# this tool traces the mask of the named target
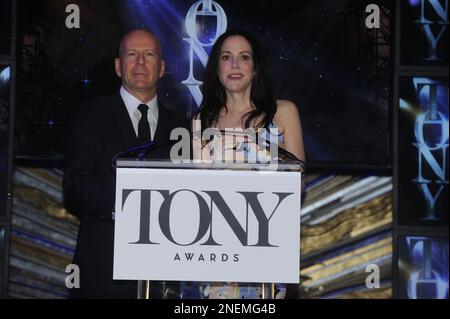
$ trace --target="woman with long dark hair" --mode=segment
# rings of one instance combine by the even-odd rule
[[[213,161],[221,160],[238,162],[247,160],[245,155],[255,150],[250,146],[246,149],[237,146],[239,138],[231,139],[231,142],[219,134],[219,138],[213,134],[209,135],[207,130],[223,132],[233,130],[232,135],[240,130],[245,133],[240,135],[242,144],[249,144],[244,134],[250,129],[261,129],[268,134],[254,141],[271,140],[274,136],[278,145],[287,151],[293,158],[303,162],[305,157],[299,113],[295,104],[286,100],[275,100],[273,90],[266,69],[266,64],[262,49],[256,40],[250,33],[243,31],[229,31],[220,36],[212,48],[203,79],[203,100],[198,113],[194,117],[193,122],[194,144],[194,159]],[[260,284],[214,283],[182,283],[181,289],[183,298],[215,298],[250,299],[261,298],[262,293]],[[285,290],[284,286],[280,284],[278,297],[282,297]],[[224,149],[230,149],[234,151],[226,153],[222,158]],[[258,145],[256,145],[256,154],[258,154]],[[231,153],[234,158],[227,158]]]
[[[212,48],[203,79],[203,99],[199,111],[193,121],[194,138],[194,159],[213,160],[218,158],[222,159],[222,149],[218,153],[213,140],[199,138],[204,136],[205,130],[213,128],[220,130],[253,129],[277,129],[279,146],[286,150],[302,161],[305,159],[300,118],[296,105],[289,100],[275,100],[271,82],[266,71],[266,61],[260,45],[253,35],[245,31],[228,31],[219,37]],[[221,143],[222,148],[228,145]],[[211,157],[212,152],[217,156]]]

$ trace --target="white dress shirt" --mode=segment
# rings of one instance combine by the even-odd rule
[[[142,115],[138,108],[139,104],[146,104],[149,108],[147,113],[148,121],[150,125],[151,136],[153,141],[155,135],[158,119],[158,109],[157,96],[155,96],[150,102],[146,103],[142,102],[130,93],[122,86],[120,90],[120,94],[124,102],[133,125],[136,136],[138,136],[138,124],[140,120]]]

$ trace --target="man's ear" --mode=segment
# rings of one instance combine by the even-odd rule
[[[122,77],[121,69],[121,65],[120,60],[119,58],[115,58],[115,71],[116,75],[120,78]]]
[[[163,59],[161,62],[161,66],[159,74],[159,77],[162,78],[164,76],[165,72],[165,62]]]

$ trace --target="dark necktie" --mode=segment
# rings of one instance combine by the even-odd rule
[[[149,143],[151,141],[151,137],[150,124],[149,124],[147,115],[149,107],[145,104],[139,104],[138,108],[142,115],[140,121],[139,119],[138,128],[138,143],[141,144]]]

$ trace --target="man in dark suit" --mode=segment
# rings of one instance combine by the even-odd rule
[[[165,67],[160,42],[154,34],[144,28],[128,32],[120,41],[119,57],[115,61],[115,71],[122,81],[120,92],[113,96],[100,98],[86,103],[79,108],[72,119],[68,137],[65,157],[64,192],[66,207],[80,219],[80,226],[77,245],[73,263],[80,267],[80,288],[71,291],[73,297],[94,298],[137,298],[137,283],[129,281],[113,281],[113,246],[114,224],[112,215],[115,205],[115,172],[112,166],[112,159],[117,153],[139,144],[147,143],[151,140],[162,146],[148,152],[148,158],[168,159],[170,152],[170,133],[174,128],[187,126],[187,121],[177,116],[166,108],[158,101],[156,92],[158,80],[164,75]],[[152,291],[152,296],[158,295]]]

